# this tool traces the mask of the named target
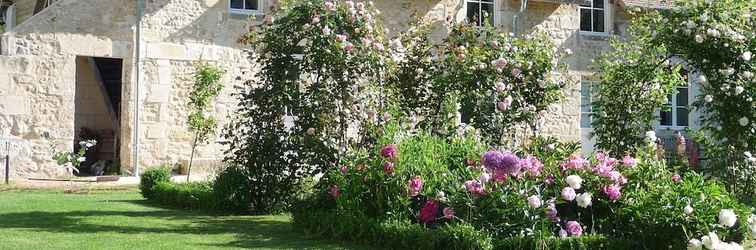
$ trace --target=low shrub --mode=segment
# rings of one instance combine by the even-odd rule
[[[245,212],[250,211],[252,202],[252,188],[245,168],[241,168],[233,166],[227,166],[216,178],[212,183],[212,187],[216,197],[218,209],[225,211]]]
[[[200,210],[212,210],[216,208],[215,196],[209,183],[201,182],[180,183],[164,182],[160,182],[155,185],[153,191],[154,191],[152,200],[162,205],[178,208]]]
[[[141,176],[139,187],[141,193],[146,199],[150,199],[154,198],[154,190],[156,185],[160,183],[165,183],[170,182],[171,174],[171,169],[164,166],[159,166],[161,167],[156,167],[146,170]]]

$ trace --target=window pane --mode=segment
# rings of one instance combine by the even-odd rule
[[[604,0],[593,0],[593,6],[594,8],[598,8],[603,9],[604,7]]]
[[[688,88],[677,88],[678,91],[676,99],[677,103],[675,105],[684,107],[689,105],[688,98]]]
[[[492,4],[484,4],[486,3],[482,4],[481,3],[483,20],[489,24],[490,25],[494,25],[493,21],[494,9],[494,5]]]
[[[677,125],[680,126],[688,126],[689,121],[688,110],[687,108],[677,108],[677,114],[676,112],[677,118]]]
[[[581,114],[580,122],[581,128],[591,128],[591,120],[590,113],[581,113]]]
[[[480,17],[479,13],[480,9],[479,10],[480,6],[479,3],[474,3],[471,2],[467,3],[467,18],[469,23],[472,23],[478,25],[479,23]]]
[[[660,114],[660,125],[667,126],[671,126],[672,124],[672,115],[671,111],[661,111]]]
[[[580,30],[583,31],[592,31],[591,15],[591,11],[588,9],[580,9]]]
[[[581,82],[581,112],[587,112],[585,113],[591,112],[591,95],[590,90],[591,84],[588,82]]]
[[[580,6],[591,7],[591,1],[593,0],[584,0],[580,1]]]
[[[231,8],[236,9],[242,9],[243,7],[243,1],[245,0],[231,0]]]
[[[489,3],[493,4],[494,2],[494,0],[482,0],[479,2]]]
[[[245,0],[245,9],[250,10],[258,10],[258,0]]]
[[[605,30],[604,17],[604,11],[602,10],[594,10],[593,13],[593,31],[596,32],[604,32]]]

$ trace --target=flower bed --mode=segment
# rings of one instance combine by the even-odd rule
[[[542,247],[553,249],[635,249],[684,248],[691,238],[712,245],[713,237],[720,237],[722,242],[742,242],[749,234],[749,209],[741,204],[717,183],[705,180],[695,172],[674,173],[662,163],[641,155],[616,159],[600,153],[588,160],[576,155],[577,145],[560,143],[554,140],[538,139],[530,146],[521,150],[488,150],[473,137],[464,136],[447,139],[424,135],[411,136],[388,132],[379,141],[382,146],[369,151],[357,152],[339,168],[327,173],[320,182],[318,193],[293,210],[295,222],[307,230],[335,238],[371,242],[398,248],[509,249]]]

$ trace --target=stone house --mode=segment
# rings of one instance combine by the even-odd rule
[[[223,81],[227,86],[217,100],[214,110],[222,125],[235,105],[232,86],[255,70],[255,65],[247,60],[242,46],[237,41],[250,25],[267,13],[275,0],[0,0],[5,33],[0,36],[0,140],[13,140],[12,177],[17,178],[58,176],[64,173],[51,160],[51,145],[71,149],[82,138],[100,138],[97,156],[120,165],[121,173],[133,175],[150,166],[181,163],[188,160],[192,136],[186,128],[187,98],[192,82],[195,64],[201,61],[212,62],[226,71]],[[374,0],[375,6],[381,10],[386,27],[395,32],[408,28],[407,23],[413,14],[442,23],[447,16],[457,21],[476,20],[478,16],[490,16],[487,20],[505,32],[520,34],[538,29],[548,32],[560,49],[570,49],[574,54],[567,58],[570,79],[578,83],[565,91],[566,101],[552,107],[544,131],[565,140],[582,141],[587,151],[590,147],[590,97],[592,60],[608,48],[608,37],[612,34],[621,35],[628,23],[627,8],[668,8],[667,0]],[[695,122],[687,108],[694,91],[685,92],[671,101],[672,111],[662,113],[659,129],[678,130]],[[212,165],[222,157],[222,147],[216,143],[199,147],[197,156],[199,164]]]

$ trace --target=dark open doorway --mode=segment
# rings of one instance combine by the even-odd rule
[[[75,128],[74,150],[79,151],[79,141],[95,139],[98,143],[86,153],[86,160],[80,167],[80,176],[118,175],[120,171],[119,162],[120,141],[119,139],[122,84],[122,74],[123,60],[112,58],[84,57],[77,57],[76,61]]]

